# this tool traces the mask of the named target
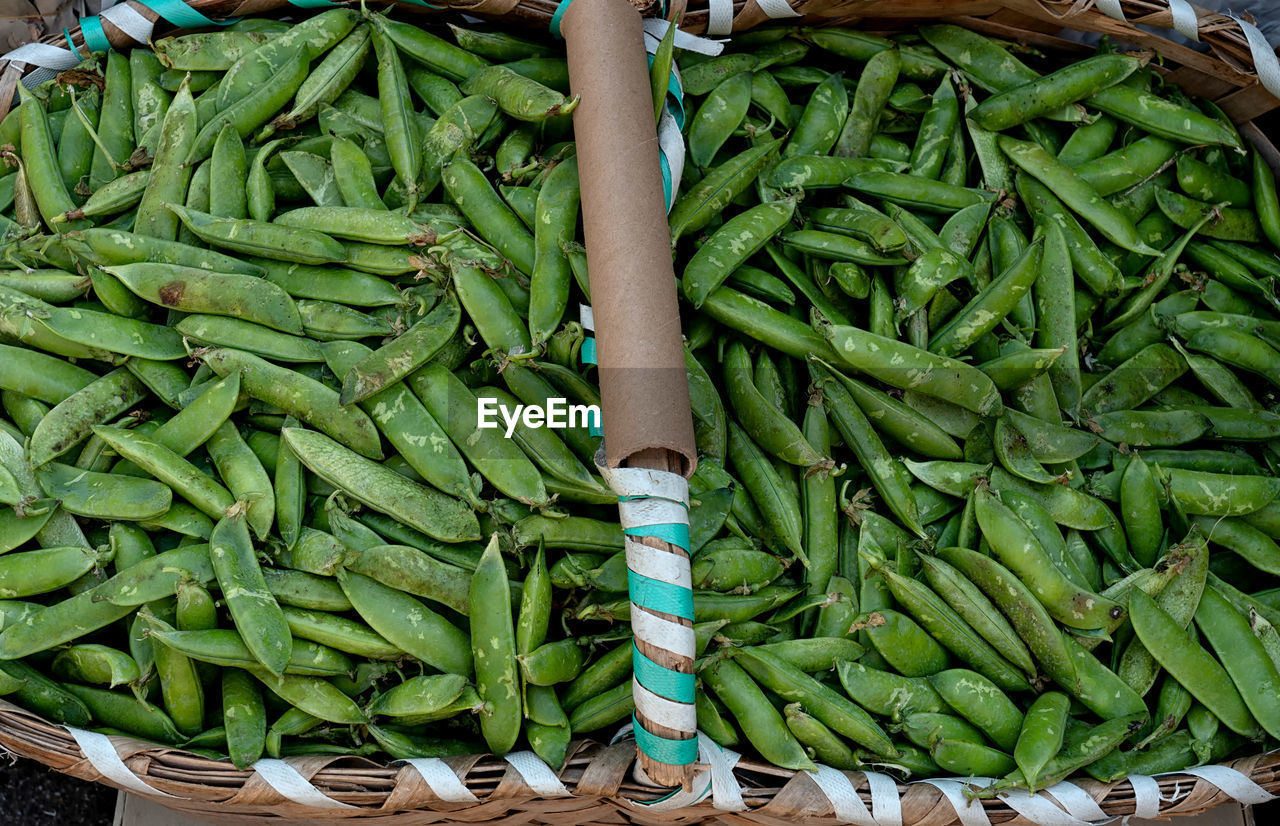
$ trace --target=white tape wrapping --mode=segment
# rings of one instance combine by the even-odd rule
[[[665,499],[652,498],[626,500],[619,503],[620,522],[624,530],[656,525],[688,522],[688,509],[681,503]]]
[[[677,29],[674,42],[675,48],[685,51],[690,51],[709,56],[719,55],[724,49],[725,41],[696,36]],[[666,34],[671,24],[667,20],[659,18],[646,18],[643,23],[646,39],[646,47],[650,54],[655,53],[658,46]]]
[[[677,473],[640,468],[617,468],[599,467],[600,470],[611,490],[620,497],[655,497],[680,502],[687,505],[689,498],[687,479]]]
[[[1232,13],[1227,12],[1228,16],[1235,20],[1243,32],[1249,44],[1256,72],[1263,86],[1275,96],[1280,98],[1280,60],[1262,32],[1253,24]]]
[[[1191,4],[1185,0],[1168,0],[1173,22],[1174,30],[1191,40],[1197,42],[1199,41],[1198,24],[1197,14]]]
[[[357,807],[332,799],[318,789],[289,764],[283,760],[271,758],[262,758],[255,763],[252,768],[265,782],[284,797],[292,802],[316,808],[343,809],[353,809]]]
[[[151,787],[130,770],[120,757],[109,737],[105,735],[68,726],[66,729],[71,735],[90,764],[102,775],[119,786],[139,794],[173,798],[175,796]]]
[[[888,775],[875,772],[864,772],[869,788],[872,803],[871,810],[879,826],[903,826],[901,807],[901,801],[896,780]]]
[[[0,59],[17,63],[22,63],[52,70],[63,70],[71,68],[80,63],[80,59],[68,49],[37,42],[25,44],[10,52]]]
[[[667,168],[670,178],[670,197],[667,207],[669,212],[680,190],[686,153],[684,139],[678,124],[668,105],[662,111],[658,126],[659,151],[667,163]]]
[[[1070,782],[1062,781],[1044,790],[1048,794],[1055,798],[1069,814],[1086,821],[1095,822],[1104,822],[1110,819],[1097,803],[1092,796],[1083,789]]]
[[[706,30],[708,35],[717,36],[731,34],[733,19],[733,0],[711,0],[708,4],[708,19]]]
[[[628,537],[625,542],[626,557],[629,570],[647,578],[670,584],[677,587],[692,589],[690,559],[679,554],[659,550],[633,540]]]
[[[845,773],[825,765],[819,764],[817,772],[810,772],[808,776],[814,781],[833,808],[836,819],[842,823],[850,823],[859,826],[880,826],[859,796],[853,783]]]
[[[937,789],[951,805],[957,816],[962,826],[991,826],[990,821],[981,802],[967,799],[964,794],[966,783],[960,780],[941,778],[934,778],[914,782],[930,785]]]
[[[1032,794],[1019,788],[1000,795],[1000,799],[1010,808],[1039,826],[1093,826],[1089,822],[1073,816],[1046,797],[1038,794]]]
[[[523,781],[541,797],[548,798],[572,796],[571,794],[548,764],[531,751],[522,751],[507,754],[504,758],[520,775]]]
[[[1117,20],[1125,21],[1126,19],[1121,5],[1120,0],[1095,0],[1095,6],[1105,14]]]
[[[696,711],[694,704],[677,702],[665,698],[649,690],[637,681],[632,684],[637,713],[650,722],[670,728],[683,734],[691,734],[697,731]]]
[[[796,17],[801,17],[802,15],[794,9],[788,0],[756,0],[756,3],[767,16],[773,19],[780,19]]]
[[[704,734],[698,733],[699,763],[688,791],[678,789],[656,800],[648,801],[628,801],[633,805],[656,811],[668,811],[695,805],[711,798],[713,807],[722,811],[743,811],[747,809],[733,771],[740,758],[739,754],[729,749],[721,747]],[[633,773],[640,782],[646,785],[654,785],[637,761],[633,768]],[[618,742],[632,731],[633,726],[628,722],[619,731],[612,742]]]
[[[1140,818],[1147,819],[1156,818],[1159,814],[1162,797],[1158,781],[1154,778],[1146,775],[1131,775],[1127,779],[1133,790],[1135,798],[1135,807],[1134,816]]]
[[[1243,773],[1224,765],[1210,765],[1171,773],[1172,775],[1183,774],[1194,776],[1213,784],[1223,792],[1240,802],[1249,805],[1255,805],[1275,800],[1276,796],[1268,792]]]
[[[108,21],[138,43],[148,43],[154,28],[154,23],[126,4],[110,6],[101,13],[101,18]]]
[[[443,801],[455,803],[476,803],[480,801],[467,788],[451,768],[440,758],[411,758],[401,761],[412,767],[422,778],[432,792]]]
[[[591,306],[583,304],[579,304],[580,322],[585,330],[594,332],[594,318]]]
[[[634,636],[645,640],[652,646],[659,648],[676,656],[685,656],[696,648],[696,636],[692,627],[683,625],[642,610],[634,610],[631,614],[631,624]]]

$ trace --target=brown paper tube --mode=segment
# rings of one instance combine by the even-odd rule
[[[582,97],[574,115],[584,228],[596,334],[606,461],[610,467],[639,467],[691,475],[697,461],[650,83],[640,15],[628,0],[577,0],[568,7],[560,25],[566,44],[572,92]],[[690,779],[690,766],[660,763],[642,752],[639,765],[653,781],[665,786],[686,785]],[[691,674],[694,651],[681,656],[636,639],[640,651],[665,668]],[[655,723],[637,711],[637,723],[659,738],[680,739],[690,735]],[[649,536],[636,540],[674,555],[688,556],[682,549]],[[659,614],[668,620],[690,626],[690,620]],[[648,610],[632,604],[632,611]]]

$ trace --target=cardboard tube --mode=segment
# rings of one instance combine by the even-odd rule
[[[582,99],[573,116],[580,178],[583,221],[596,331],[606,460],[611,467],[622,467],[645,451],[666,450],[678,456],[674,470],[688,477],[696,466],[696,452],[683,353],[679,315],[641,17],[627,0],[578,0],[569,6],[560,24],[566,43],[572,91]]]
[[[566,45],[572,91],[582,98],[573,116],[599,372],[606,462],[610,468],[635,467],[691,475],[697,462],[650,82],[640,15],[627,0],[577,0],[569,6],[560,24]],[[635,722],[649,733],[668,740],[686,740],[694,736],[693,708],[664,724],[647,717],[638,700]],[[636,649],[664,669],[691,675],[695,651],[674,651],[637,636]],[[639,766],[651,780],[662,786],[689,786],[692,766],[661,762],[640,750]],[[689,565],[686,551],[652,535],[630,539],[671,555],[673,572]],[[689,627],[692,619],[659,612],[632,602],[631,609]]]

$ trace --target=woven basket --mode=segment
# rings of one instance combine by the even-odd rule
[[[738,793],[714,800],[740,798],[740,811],[717,810],[712,800],[677,808],[650,805],[668,792],[634,780],[635,744],[574,741],[565,767],[556,774],[529,755],[472,755],[417,764],[385,764],[358,757],[297,757],[246,771],[170,747],[128,738],[74,733],[0,699],[0,747],[69,775],[145,795],[168,808],[213,822],[279,824],[359,818],[365,823],[426,824],[442,823],[657,824],[708,822],[777,826],[855,822],[925,826],[980,823],[1020,825],[1041,822],[1025,806],[998,799],[976,802],[963,819],[940,787],[924,782],[897,786],[894,806],[863,772],[843,773],[859,801],[832,801],[810,775],[744,759],[733,768]],[[1280,100],[1260,83],[1249,40],[1235,18],[1195,8],[1200,41],[1208,49],[1201,52],[1149,30],[1174,24],[1167,0],[1110,0],[1128,20],[1109,17],[1090,0],[787,0],[800,15],[787,22],[854,23],[870,31],[892,32],[925,19],[946,19],[991,35],[1065,53],[1089,51],[1087,46],[1058,36],[1063,29],[1102,35],[1161,54],[1166,79],[1221,106],[1278,170],[1280,153],[1253,121],[1280,106]],[[1105,813],[1106,817],[1191,815],[1240,798],[1252,803],[1280,792],[1280,751],[1233,761],[1226,772],[1146,778],[1140,791],[1133,781],[1075,783],[1076,805],[1058,799],[1069,810]],[[409,4],[404,8],[427,15],[458,11],[545,30],[560,2],[555,0],[433,0],[443,11]],[[286,0],[186,0],[187,4],[211,17],[242,16],[292,8]],[[671,0],[669,14],[682,14],[682,29],[705,33],[710,15],[704,0]],[[0,119],[7,113],[18,82],[34,67],[0,59]],[[770,20],[756,0],[733,0],[733,30],[743,30]],[[115,47],[132,43],[122,31],[105,21],[104,30]],[[658,14],[659,0],[630,0],[645,16]],[[55,29],[41,39],[52,45],[66,46],[63,31]],[[130,0],[126,4],[152,22],[159,19],[149,8]],[[78,26],[68,32],[73,46],[83,44]],[[860,805],[866,816],[850,816]]]

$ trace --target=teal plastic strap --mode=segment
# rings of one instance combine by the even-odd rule
[[[81,30],[85,45],[90,52],[97,53],[110,51],[111,45],[106,35],[100,19],[97,15],[80,19]]]
[[[658,523],[660,524],[646,525],[625,529],[624,533],[631,536],[651,536],[678,546],[687,551],[690,549],[690,542],[689,527],[687,523]]]
[[[628,570],[629,591],[631,602],[649,609],[691,620],[693,619],[693,600],[692,593],[689,589],[652,579]]]
[[[227,25],[234,22],[238,19],[214,20],[207,17],[181,0],[137,0],[144,5],[157,13],[168,22],[180,28],[196,28],[214,25]]]
[[[684,703],[694,703],[696,698],[696,680],[694,675],[668,669],[654,662],[640,651],[633,641],[633,665],[636,679],[648,690],[662,697]]]
[[[68,28],[64,27],[62,31],[69,50],[78,57],[83,57],[83,54],[80,48],[75,45],[73,41]]]
[[[550,31],[555,38],[562,39],[561,27],[561,21],[572,0],[561,0],[552,17],[549,26]]]
[[[583,342],[580,349],[580,360],[585,364],[594,365],[598,364],[597,358],[596,341],[595,337],[586,337]]]
[[[696,762],[698,755],[698,742],[696,738],[673,740],[660,737],[649,732],[642,726],[633,713],[632,717],[636,742],[639,747],[644,753],[658,762],[673,765],[684,765]]]
[[[341,4],[328,0],[288,0],[293,5],[302,8],[321,8],[336,7]]]
[[[659,157],[664,193],[664,201],[669,212],[673,203],[672,178],[670,167],[670,162],[665,154],[660,153]]]

